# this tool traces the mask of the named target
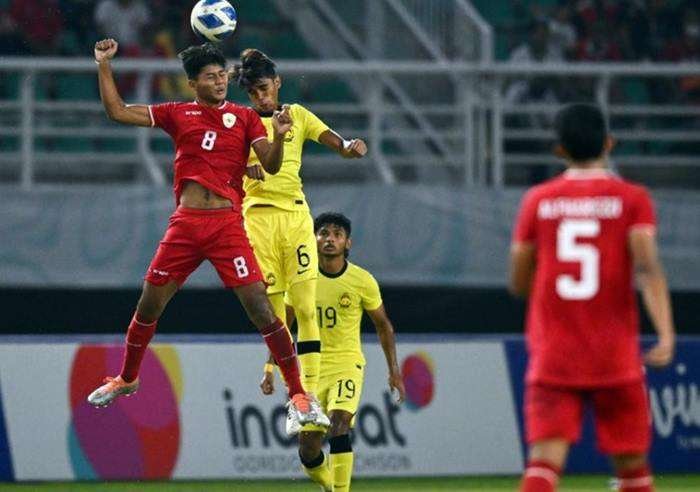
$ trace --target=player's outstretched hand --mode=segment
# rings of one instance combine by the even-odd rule
[[[113,58],[118,50],[118,43],[114,39],[110,38],[108,39],[104,39],[97,42],[95,44],[94,52],[95,60],[99,63],[105,60],[109,60]]]
[[[264,395],[270,395],[274,393],[274,372],[264,372],[264,375],[261,381],[260,386],[261,390]]]
[[[290,112],[289,105],[283,105],[281,110],[277,110],[273,113],[272,122],[273,127],[277,135],[281,135],[282,136],[288,132],[292,128],[293,122]]]
[[[264,181],[265,177],[263,167],[259,164],[251,166],[246,167],[246,177],[256,180]]]
[[[361,139],[353,139],[349,141],[349,145],[343,149],[342,155],[347,158],[360,158],[364,156],[367,152],[367,146],[365,142]]]
[[[660,368],[664,367],[671,363],[674,355],[674,344],[671,342],[658,341],[660,342],[655,345],[644,355],[645,363],[651,367]]]
[[[392,372],[389,376],[388,382],[392,393],[395,397],[397,403],[401,403],[405,400],[405,396],[406,392],[402,377],[400,372]]]

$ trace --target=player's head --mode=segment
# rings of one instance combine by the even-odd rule
[[[202,45],[191,46],[179,53],[179,57],[182,61],[184,69],[189,80],[189,85],[195,92],[198,99],[211,104],[219,104],[225,100],[228,84],[228,74],[226,70],[226,61],[222,52],[214,45],[207,43]]]
[[[249,48],[244,50],[240,56],[240,63],[235,65],[232,76],[239,87],[247,92],[251,102],[257,111],[267,113],[276,110],[279,103],[279,90],[281,86],[281,77],[277,74],[275,64],[267,55],[256,49]]]
[[[317,216],[314,222],[314,229],[316,236],[318,252],[321,257],[331,258],[341,255],[347,259],[351,245],[351,221],[344,214],[333,212],[327,212]]]
[[[555,151],[557,155],[567,160],[572,166],[585,166],[606,156],[613,147],[613,140],[608,134],[608,130],[605,118],[600,108],[594,105],[578,103],[566,106],[557,113],[555,120],[555,128],[557,139]]]

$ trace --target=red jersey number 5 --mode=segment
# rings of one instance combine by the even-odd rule
[[[593,219],[565,219],[560,224],[557,231],[557,260],[564,262],[578,262],[580,266],[580,275],[578,280],[574,276],[567,274],[560,274],[556,280],[556,292],[563,300],[587,300],[593,298],[598,292],[600,285],[600,253],[594,244],[577,244],[577,238],[593,238],[598,236],[600,232],[600,221]]]

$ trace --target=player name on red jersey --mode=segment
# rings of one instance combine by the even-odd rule
[[[623,205],[622,197],[617,196],[602,196],[598,197],[587,197],[581,198],[559,197],[544,199],[538,204],[538,218],[543,219],[557,219],[563,217],[585,217],[605,219],[613,219],[618,218],[622,215]]]

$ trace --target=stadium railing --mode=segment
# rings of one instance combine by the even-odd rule
[[[597,101],[610,116],[612,129],[620,145],[614,164],[636,171],[641,177],[661,174],[692,187],[700,160],[700,107],[678,99],[655,99],[654,92],[673,93],[685,81],[700,76],[700,64],[633,64],[587,63],[565,64],[512,64],[499,62],[301,61],[286,60],[279,63],[280,72],[298,89],[294,96],[346,136],[366,138],[380,144],[371,146],[375,154],[359,162],[365,170],[331,165],[344,162],[338,156],[311,152],[305,158],[307,178],[377,180],[371,168],[381,161],[389,163],[400,181],[415,180],[415,168],[433,167],[445,182],[497,187],[525,183],[533,174],[556,163],[550,152],[552,139],[551,122],[554,113],[566,99],[558,96],[525,102],[511,97],[513,83],[549,88],[574,88],[577,100]],[[150,182],[161,187],[167,183],[172,154],[167,135],[147,129],[122,127],[108,122],[97,95],[94,62],[90,59],[43,58],[2,58],[0,68],[0,179],[30,188],[37,183],[106,182]],[[446,145],[421,155],[402,152],[396,142],[418,140],[432,142],[423,125],[392,127],[392,116],[400,114],[411,120],[406,108],[383,90],[371,90],[363,100],[324,98],[323,83],[352,75],[372,87],[380,74],[391,74],[403,83],[430,87],[431,81],[455,80],[452,88],[414,105],[439,133]],[[132,73],[134,89],[126,102],[149,102],[155,100],[154,76],[182,73],[178,60],[148,59],[117,59],[114,64],[119,80]],[[81,75],[85,89],[71,84],[64,74]]]

